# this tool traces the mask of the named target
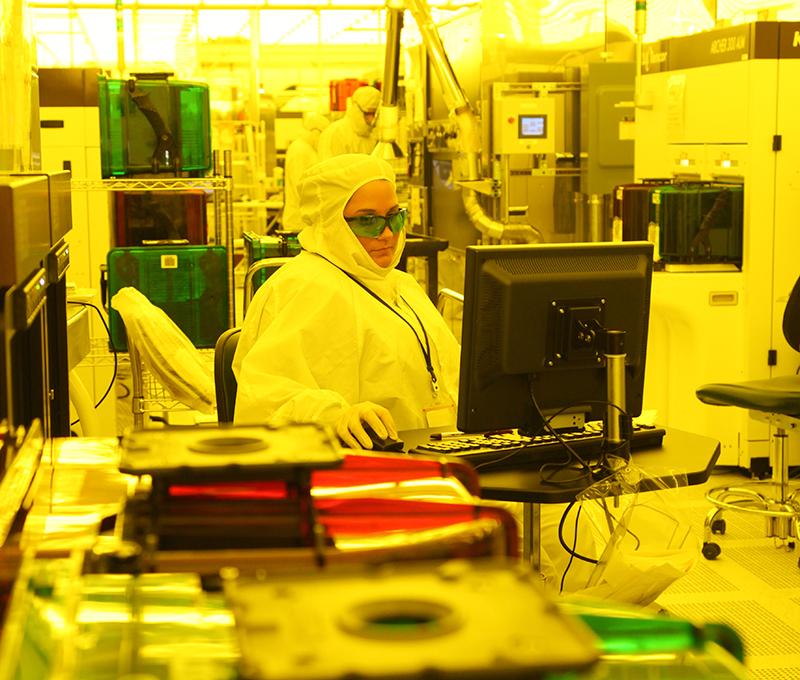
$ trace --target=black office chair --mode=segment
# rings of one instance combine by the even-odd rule
[[[764,516],[767,520],[766,537],[796,539],[800,534],[800,489],[793,488],[788,479],[788,459],[786,455],[787,431],[800,431],[800,375],[796,374],[768,379],[729,384],[711,384],[700,387],[696,393],[701,402],[712,405],[736,406],[749,409],[751,417],[768,421],[775,429],[771,457],[772,475],[770,480],[748,482],[734,486],[715,487],[705,496],[714,506],[706,518],[703,554],[707,559],[715,559],[721,552],[719,545],[711,540],[713,534],[724,534],[726,527],[722,514],[722,510],[741,511]],[[800,277],[790,295],[783,316],[783,333],[789,345],[795,350],[800,351]]]
[[[232,423],[233,419],[237,389],[237,382],[232,370],[232,363],[241,332],[241,328],[233,328],[225,331],[218,339],[215,346],[214,363],[214,376],[218,419],[218,423]]]

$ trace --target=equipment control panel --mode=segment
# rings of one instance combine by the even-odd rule
[[[525,94],[506,94],[494,97],[493,108],[493,149],[495,154],[543,154],[555,152],[554,132],[555,100],[552,96],[532,96]]]
[[[13,325],[15,330],[24,330],[30,327],[39,311],[45,302],[47,287],[47,274],[44,269],[40,269],[33,273],[24,286],[16,286],[12,292]]]

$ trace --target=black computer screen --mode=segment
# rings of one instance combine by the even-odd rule
[[[568,406],[586,414],[586,419],[601,420],[606,412],[603,403],[607,398],[602,339],[604,330],[625,330],[626,374],[626,412],[639,416],[642,406],[653,255],[652,244],[645,242],[603,243],[471,246],[466,249],[465,290],[457,427],[464,432],[482,432],[516,427],[523,432],[538,432],[543,424],[530,393],[546,416]]]

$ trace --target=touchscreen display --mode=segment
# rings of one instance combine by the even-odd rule
[[[524,138],[542,138],[546,137],[547,131],[547,115],[519,115],[519,137]]]

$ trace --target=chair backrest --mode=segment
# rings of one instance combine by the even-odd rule
[[[294,258],[288,256],[286,257],[274,257],[257,260],[250,265],[245,275],[244,283],[243,304],[243,317],[246,316],[249,305],[256,291],[253,281],[256,274],[262,271],[267,271],[267,277],[280,267]]]
[[[232,370],[232,363],[241,332],[241,328],[233,328],[225,331],[218,339],[215,346],[214,365],[214,376],[218,419],[219,423],[233,423],[234,410],[237,391],[237,382]]]
[[[783,332],[788,344],[796,350],[800,352],[800,278],[798,278],[789,296],[785,309],[783,319]]]

